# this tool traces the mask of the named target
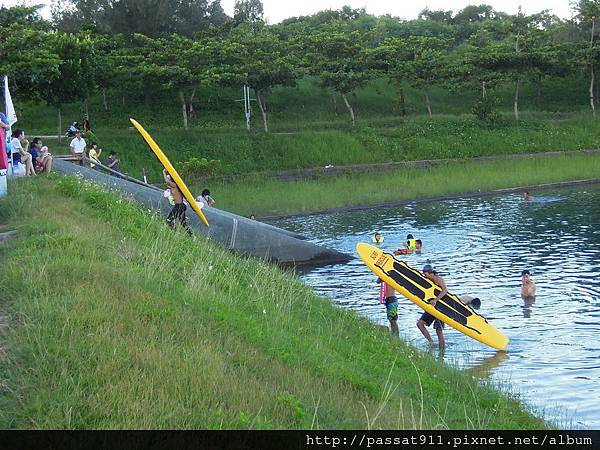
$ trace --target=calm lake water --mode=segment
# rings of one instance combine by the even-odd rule
[[[451,293],[479,296],[482,300],[480,312],[511,339],[506,353],[498,352],[446,326],[447,347],[443,359],[483,379],[489,379],[519,394],[534,411],[564,428],[600,428],[600,186],[587,186],[535,192],[534,200],[526,201],[520,195],[514,194],[492,197],[409,204],[401,207],[277,220],[274,225],[301,233],[314,242],[352,254],[357,242],[370,242],[370,238],[377,230],[385,236],[383,248],[390,252],[401,246],[408,232],[424,242],[423,254],[402,257],[408,264],[419,269],[429,261],[444,278]],[[301,278],[319,293],[330,298],[338,305],[354,310],[379,324],[387,324],[384,307],[378,303],[378,287],[373,274],[359,259],[349,263],[322,267],[299,273]],[[411,302],[401,298],[398,324],[403,337],[418,347],[427,348],[425,341],[415,325],[422,311]],[[529,269],[537,286],[537,297],[533,303],[525,302],[520,295],[520,272]]]

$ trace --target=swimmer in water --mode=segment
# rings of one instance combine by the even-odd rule
[[[372,243],[376,244],[380,244],[383,243],[385,238],[378,232],[377,231],[371,239]]]
[[[423,247],[422,240],[418,239],[416,240],[415,241],[415,246],[414,250],[408,247],[402,248],[403,249],[398,249],[394,251],[394,255],[400,255],[416,253],[421,253]]]

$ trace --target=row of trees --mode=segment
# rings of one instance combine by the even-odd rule
[[[237,0],[234,18],[225,17],[218,0],[75,0],[67,7],[55,3],[53,23],[42,20],[34,7],[0,8],[0,72],[8,74],[16,85],[16,95],[41,98],[57,108],[60,128],[60,111],[63,103],[85,101],[96,92],[102,93],[105,108],[109,107],[106,93],[111,90],[146,93],[168,90],[180,104],[183,127],[187,129],[190,116],[194,114],[195,95],[199,86],[249,86],[254,89],[258,106],[262,114],[264,129],[268,131],[267,96],[273,87],[292,85],[303,75],[315,76],[321,85],[342,98],[353,125],[356,119],[348,95],[374,78],[387,78],[397,86],[400,103],[404,105],[403,85],[409,84],[421,90],[429,116],[433,108],[428,93],[431,86],[438,85],[454,90],[465,89],[479,90],[483,99],[497,84],[510,82],[514,85],[514,116],[519,120],[519,92],[523,82],[541,83],[545,78],[567,77],[582,72],[589,74],[590,107],[595,115],[596,95],[596,68],[600,62],[600,47],[595,38],[595,18],[600,12],[600,0],[580,0],[576,6],[577,16],[565,22],[544,12],[532,15],[500,13],[485,5],[468,7],[454,15],[451,11],[423,11],[418,20],[404,21],[388,16],[377,17],[346,7],[338,11],[324,11],[311,16],[289,19],[277,25],[267,25],[262,20],[262,5],[259,0]],[[69,26],[81,31],[70,33]],[[173,15],[160,13],[169,10]]]

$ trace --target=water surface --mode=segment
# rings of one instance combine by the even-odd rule
[[[469,371],[475,376],[497,382],[520,394],[533,410],[564,428],[600,428],[600,186],[536,192],[532,201],[525,201],[521,195],[514,194],[492,197],[409,204],[403,207],[375,209],[357,212],[283,219],[273,222],[278,226],[301,233],[313,242],[353,254],[356,243],[365,242],[378,230],[385,238],[383,248],[390,252],[401,246],[408,232],[424,242],[423,254],[402,256],[409,265],[420,268],[429,261],[444,278],[451,293],[475,295],[482,299],[481,313],[510,338],[508,353],[498,352],[447,327],[445,361]],[[346,264],[331,265],[306,271],[299,275],[304,281],[339,305],[354,310],[380,324],[387,324],[385,308],[378,303],[378,287],[374,274],[358,259]],[[401,298],[398,323],[403,337],[425,349],[425,341],[415,325],[422,311],[410,301]],[[523,300],[520,295],[520,275],[522,269],[529,269],[537,286],[537,295],[534,302]]]

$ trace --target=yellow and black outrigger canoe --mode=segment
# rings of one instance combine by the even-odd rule
[[[509,340],[504,334],[497,329],[484,317],[476,312],[469,306],[462,303],[457,296],[449,293],[433,306],[428,302],[441,292],[441,288],[426,278],[418,271],[412,268],[402,261],[398,260],[392,255],[366,243],[359,243],[356,248],[358,255],[363,261],[376,275],[418,306],[440,320],[466,335],[483,343],[499,350],[506,350]]]

